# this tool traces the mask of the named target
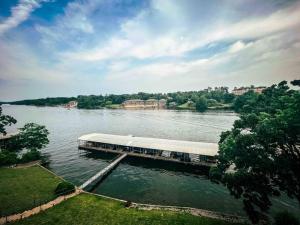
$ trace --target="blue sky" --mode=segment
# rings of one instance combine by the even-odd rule
[[[0,0],[0,100],[9,100],[58,96],[76,96],[80,94],[97,94],[147,92],[162,92],[198,90],[211,86],[241,86],[253,84],[260,85],[269,85],[284,80],[300,79],[300,1],[274,0],[263,1],[256,0],[102,0]]]

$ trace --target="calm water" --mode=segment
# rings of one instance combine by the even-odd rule
[[[220,132],[230,129],[237,115],[233,113],[200,113],[183,111],[114,110],[79,110],[75,109],[69,110],[57,107],[40,107],[3,105],[3,112],[14,116],[18,121],[17,126],[8,129],[12,131],[28,122],[34,122],[46,125],[50,133],[50,143],[43,151],[49,154],[51,160],[50,167],[54,172],[77,185],[82,183],[109,164],[115,155],[100,153],[90,153],[83,151],[78,151],[77,144],[77,138],[85,133],[99,132],[126,135],[131,134],[137,136],[153,137],[206,142],[218,142]],[[236,200],[228,194],[227,189],[222,186],[211,183],[207,178],[204,171],[180,165],[143,159],[127,158],[95,189],[96,193],[104,194],[109,196],[137,202],[185,206],[200,208],[229,213],[243,215],[241,201]],[[275,200],[272,211],[288,210],[296,214],[300,214],[299,206],[296,201],[283,197]]]

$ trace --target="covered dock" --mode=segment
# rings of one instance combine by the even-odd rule
[[[178,162],[189,164],[193,164],[211,166],[216,163],[216,157],[218,149],[218,144],[216,143],[195,142],[189,141],[175,140],[155,138],[129,136],[123,135],[117,135],[98,133],[90,133],[82,136],[78,138],[79,148],[89,150],[97,150],[115,153],[126,153],[130,156],[134,156]]]

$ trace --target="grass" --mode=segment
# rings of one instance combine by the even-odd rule
[[[184,110],[195,110],[195,106],[192,105],[187,102],[185,103],[180,105],[176,107],[177,109]]]
[[[112,104],[104,106],[109,109],[120,109],[121,108],[121,104]]]
[[[46,202],[51,200],[56,197],[54,191],[59,182],[61,182],[61,179],[55,176],[46,170],[38,166],[31,166],[33,167],[21,168],[0,168],[0,215],[8,215],[24,211],[32,208],[41,202]]]
[[[91,224],[104,225],[108,224],[112,225],[116,224],[129,225],[147,225],[145,224],[153,225],[157,224],[164,225],[170,224],[171,225],[181,224],[195,225],[193,224],[202,225],[230,225],[232,224],[218,220],[203,217],[199,217],[188,214],[169,211],[165,211],[155,210],[147,211],[130,208],[125,208],[123,203],[90,194],[81,194],[77,196],[67,200],[56,206],[41,213],[17,222],[13,224],[20,225],[51,224],[72,224],[81,225]]]

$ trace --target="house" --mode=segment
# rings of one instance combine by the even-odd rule
[[[261,86],[257,87],[252,86],[250,87],[239,87],[241,88],[234,87],[234,89],[232,91],[233,94],[236,95],[242,95],[247,92],[250,91],[255,91],[253,92],[261,94],[262,92],[266,87]]]
[[[154,99],[150,99],[143,101],[145,100],[136,99],[132,99],[134,100],[127,100],[122,103],[123,108],[128,109],[162,109],[166,108],[166,100],[164,99],[158,100]]]
[[[69,109],[72,108],[76,108],[78,103],[77,101],[72,101],[68,102],[68,103],[64,105],[64,107]]]

